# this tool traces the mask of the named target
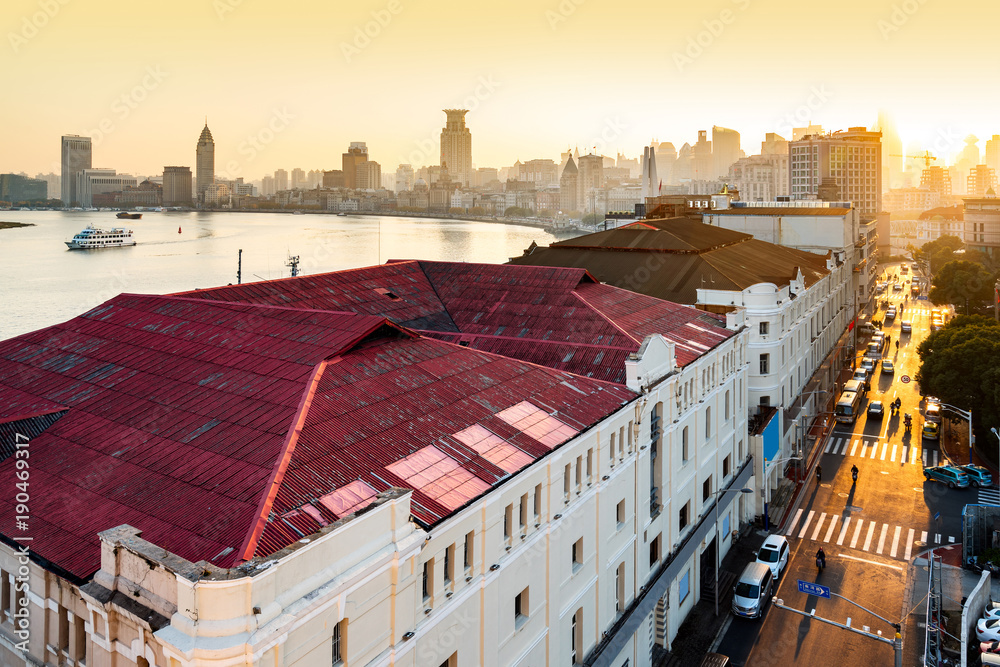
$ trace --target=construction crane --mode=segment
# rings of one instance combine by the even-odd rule
[[[929,168],[932,160],[936,160],[937,158],[929,153],[929,151],[925,151],[924,155],[906,155],[890,154],[889,157],[900,157],[906,159],[920,159],[924,160],[925,164],[925,168]]]

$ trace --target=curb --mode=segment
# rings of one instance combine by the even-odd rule
[[[791,500],[785,509],[780,520],[776,523],[778,532],[783,530],[789,516],[797,508],[800,501],[800,493],[807,483],[806,481],[802,481],[797,484]],[[819,453],[816,455],[816,459],[810,467],[805,477],[806,480],[810,479],[821,457],[827,442],[831,436],[834,428],[830,427],[822,438],[817,440],[816,448]]]

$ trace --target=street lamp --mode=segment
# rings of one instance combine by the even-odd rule
[[[753,494],[753,490],[747,487],[739,489],[726,489],[715,492],[715,530],[716,534],[715,559],[715,615],[718,616],[718,590],[719,582],[720,552],[721,548],[718,524],[719,524],[719,504],[721,496],[727,493],[737,492],[749,494]]]
[[[763,480],[765,493],[764,510],[764,527],[767,532],[770,528],[769,519],[769,512],[768,508],[770,497],[770,474],[768,469],[769,464],[765,457],[763,468]],[[771,466],[793,460],[802,460],[802,451],[799,450],[793,455],[769,462]]]

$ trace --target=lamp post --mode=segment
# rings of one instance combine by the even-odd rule
[[[768,508],[770,497],[769,464],[765,457],[763,464],[763,479],[765,495],[764,508],[764,527],[767,532],[770,528],[769,517],[769,512]],[[774,465],[778,463],[782,463],[793,460],[802,460],[802,453],[800,449],[794,455],[771,461],[770,465]]]
[[[715,615],[718,616],[718,591],[719,579],[720,557],[720,547],[719,530],[718,526],[719,522],[719,505],[721,496],[727,493],[737,492],[749,494],[753,494],[753,490],[747,487],[739,489],[726,489],[715,492],[715,530],[716,534],[715,557]]]

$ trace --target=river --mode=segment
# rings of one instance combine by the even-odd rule
[[[122,292],[159,294],[236,283],[238,252],[241,248],[243,283],[290,276],[286,263],[288,255],[299,255],[302,275],[374,265],[392,259],[415,259],[502,263],[519,254],[534,241],[541,245],[571,237],[573,233],[554,235],[537,228],[496,223],[424,218],[267,213],[211,212],[145,212],[141,220],[116,220],[114,212],[0,211],[0,221],[29,223],[35,226],[0,230],[0,340],[68,320]],[[133,229],[137,246],[96,250],[68,250],[64,242],[89,224],[105,228],[124,226]]]

